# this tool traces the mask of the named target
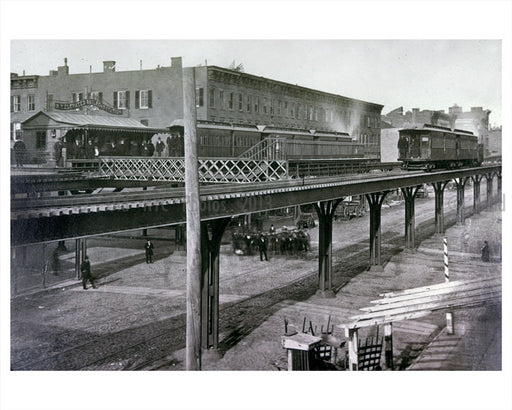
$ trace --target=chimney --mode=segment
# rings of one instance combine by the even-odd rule
[[[68,75],[69,73],[69,68],[67,65],[67,58],[64,58],[64,66],[59,66],[57,67],[58,71],[58,75]]]
[[[418,120],[419,108],[413,108],[412,111],[412,122],[413,124],[417,123]]]
[[[180,57],[171,57],[171,67],[174,68],[182,68],[182,58]]]
[[[115,70],[116,62],[112,60],[108,61],[103,61],[103,71],[104,73],[109,72],[115,72]]]

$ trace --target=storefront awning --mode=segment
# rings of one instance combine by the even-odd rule
[[[36,130],[53,128],[58,129],[69,129],[76,128],[93,130],[120,130],[152,133],[165,132],[169,130],[158,128],[151,128],[141,124],[138,120],[130,118],[99,115],[91,115],[75,113],[47,112],[40,111],[24,121],[22,124],[23,130]]]

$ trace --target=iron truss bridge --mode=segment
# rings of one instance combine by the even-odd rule
[[[81,169],[91,172],[96,176],[125,181],[151,181],[184,182],[185,178],[185,161],[183,157],[106,157],[93,160],[70,160],[74,169]],[[219,158],[200,158],[198,162],[199,176],[199,183],[247,183],[282,180],[288,178],[288,165],[286,160],[278,159]]]
[[[11,199],[11,246],[104,234],[122,231],[185,223],[185,192],[183,188],[155,189],[133,193],[117,193],[54,197]],[[204,186],[200,188],[201,220],[209,220],[299,205],[339,199],[344,197],[393,190],[398,188],[484,175],[501,177],[501,165],[448,171],[408,173],[390,176],[363,175],[344,177],[317,178],[243,184]]]

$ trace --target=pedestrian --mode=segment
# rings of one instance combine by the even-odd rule
[[[23,163],[25,159],[26,151],[26,147],[24,141],[20,139],[18,139],[14,144],[13,149],[15,158],[16,166],[19,167],[23,167]]]
[[[148,139],[146,144],[147,146],[147,156],[151,157],[153,156],[155,151],[155,147],[151,140],[152,139]]]
[[[69,158],[74,159],[83,159],[84,155],[81,143],[79,139],[75,138],[72,144],[71,143],[68,150],[69,156]]]
[[[86,284],[88,280],[89,281],[94,289],[96,289],[96,286],[92,275],[91,272],[90,262],[88,256],[85,256],[84,260],[81,265],[82,280],[83,288],[85,291],[87,288]]]
[[[162,155],[162,153],[165,149],[165,143],[161,140],[161,136],[160,138],[159,136],[156,145],[156,152],[158,157],[161,157]]]
[[[260,236],[258,240],[258,246],[260,254],[260,261],[263,261],[263,256],[265,257],[265,261],[268,261],[267,252],[267,247],[265,238],[261,233]]]
[[[491,261],[490,260],[489,246],[487,241],[484,241],[484,244],[481,250],[481,257],[482,261],[487,262]]]
[[[271,224],[269,229],[269,233],[272,235],[273,234],[275,234],[275,228],[273,224]]]
[[[91,139],[90,138],[87,142],[87,143],[84,150],[86,159],[93,159],[95,155],[95,153],[94,148],[95,148]]]
[[[153,263],[152,259],[153,253],[153,243],[148,239],[144,247],[145,247],[146,262],[147,264],[152,263]]]
[[[54,151],[55,163],[56,167],[60,167],[63,165],[62,162],[62,151],[63,147],[62,140],[61,138],[58,138],[54,145]]]

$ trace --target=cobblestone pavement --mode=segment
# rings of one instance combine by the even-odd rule
[[[179,370],[184,368],[185,324],[185,256],[180,252],[172,252],[170,245],[162,242],[153,264],[144,264],[144,256],[137,251],[126,258],[102,263],[95,272],[100,274],[99,289],[84,291],[72,280],[43,292],[24,295],[11,300],[11,368],[18,370],[117,370],[146,369]],[[318,261],[313,257],[304,259],[271,255],[271,262],[260,262],[258,256],[235,256],[227,243],[221,250],[220,307],[220,358],[205,358],[203,368],[207,370],[274,370],[285,367],[285,352],[279,347],[285,317],[297,326],[301,325],[304,315],[320,327],[329,314],[339,323],[382,291],[407,288],[441,280],[438,266],[417,277],[418,262],[426,266],[435,259],[426,246],[408,260],[400,254],[403,244],[403,205],[383,209],[383,261],[388,264],[380,277],[366,273],[368,258],[368,217],[334,223],[334,284],[338,296],[334,299],[321,299],[315,296]],[[501,242],[501,236],[492,239],[489,235],[497,234],[496,216],[481,224],[469,219],[465,230],[452,228],[450,242],[460,255],[454,253],[453,264],[462,266],[462,272],[484,267],[466,255],[476,256],[483,237]],[[395,342],[396,362],[405,368],[441,330],[443,317],[432,315],[432,321],[403,326],[403,337],[398,332]],[[433,199],[419,200],[416,206],[417,241],[424,241],[432,235]],[[454,210],[446,207],[446,223],[454,222]],[[317,248],[317,228],[311,232],[314,256]],[[494,272],[501,269],[500,262],[485,265]],[[414,266],[408,276],[398,272],[405,266]],[[89,256],[95,261],[95,247],[91,246]],[[120,241],[109,251],[115,254]],[[495,215],[484,211],[481,216]],[[404,265],[396,265],[398,259]]]

